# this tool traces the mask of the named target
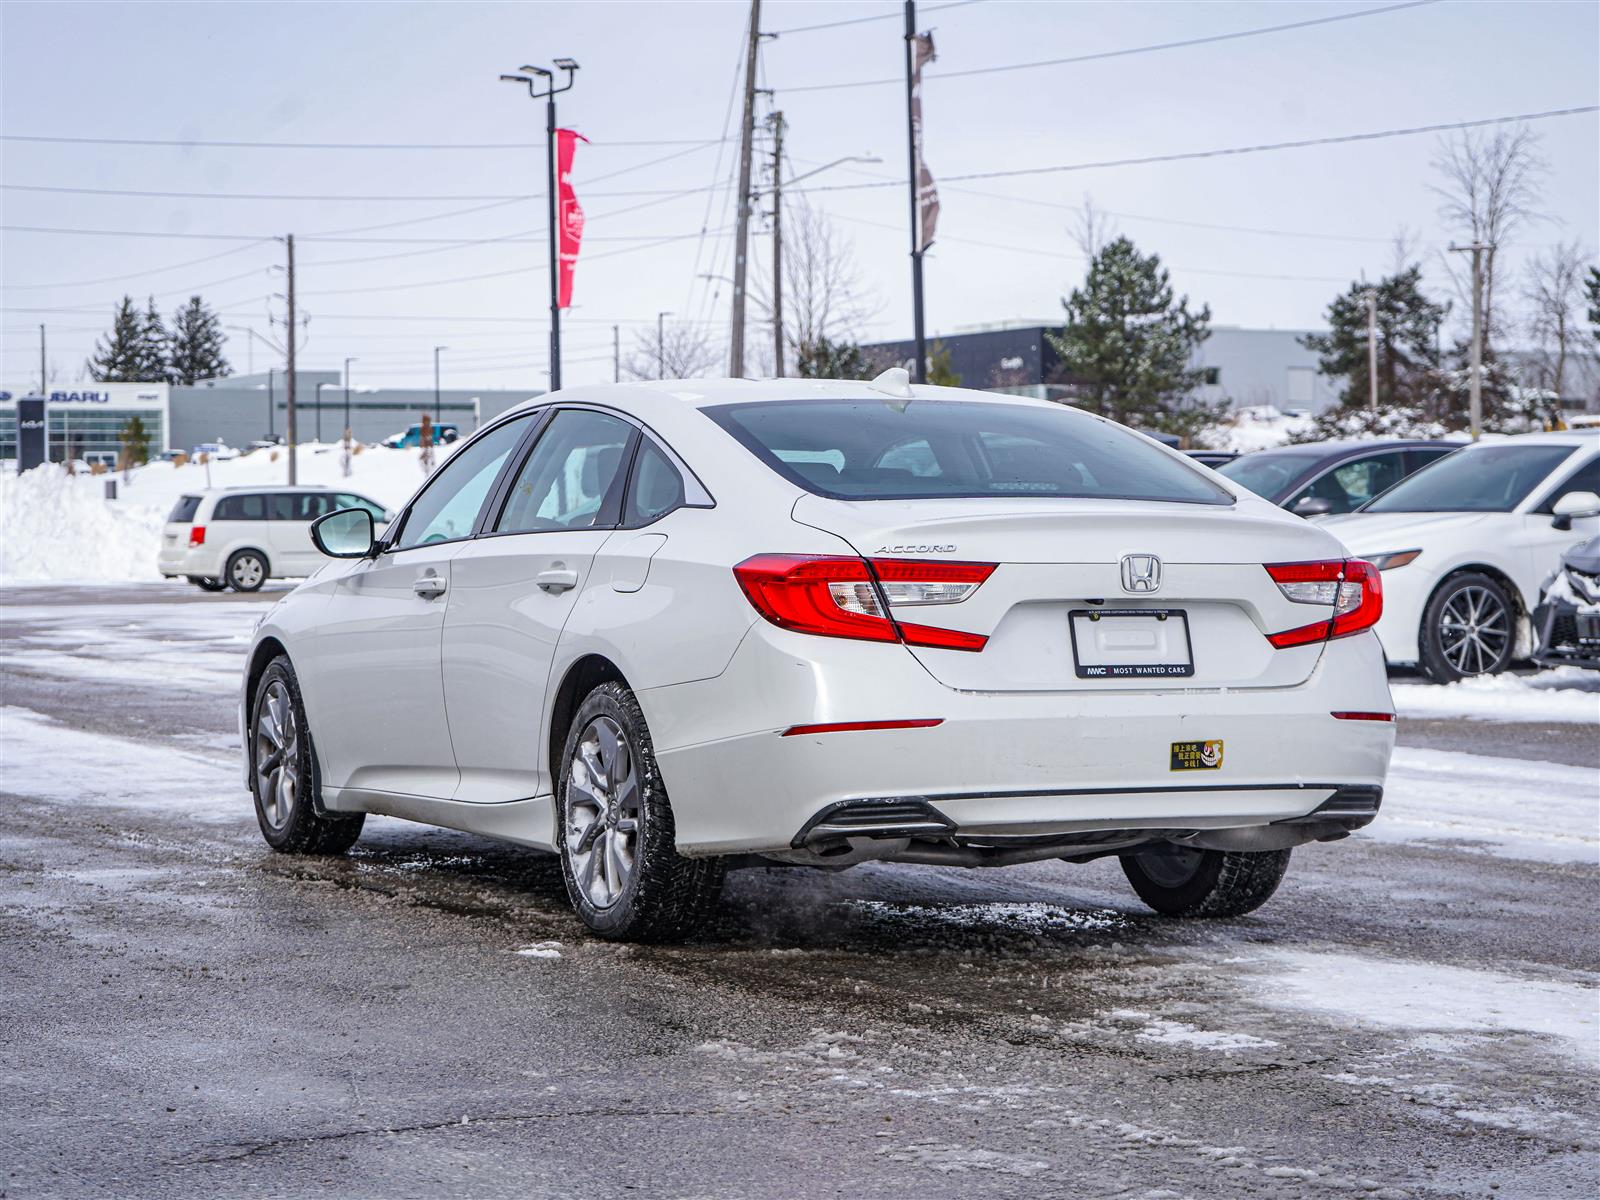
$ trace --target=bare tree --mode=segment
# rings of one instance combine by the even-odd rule
[[[783,232],[783,294],[784,340],[789,356],[798,356],[805,348],[826,344],[853,344],[878,307],[863,281],[849,239],[840,233],[826,215],[800,199],[785,197]],[[752,288],[754,303],[771,328],[771,270],[755,278]]]
[[[1466,241],[1487,246],[1483,256],[1483,302],[1485,359],[1491,358],[1497,332],[1505,325],[1496,295],[1497,259],[1519,226],[1537,217],[1541,180],[1547,164],[1538,151],[1538,136],[1525,126],[1497,127],[1491,131],[1464,131],[1443,141],[1433,164],[1443,180],[1432,189],[1441,199],[1440,215]],[[1444,262],[1467,311],[1471,311],[1471,278],[1447,255]]]
[[[1388,274],[1392,276],[1402,274],[1411,266],[1417,262],[1421,241],[1419,233],[1407,225],[1401,224],[1396,229],[1391,241],[1391,262]]]
[[[633,380],[678,379],[705,376],[719,365],[724,352],[704,324],[675,321],[658,326],[653,325],[637,333],[634,347],[621,365],[625,376]]]
[[[1116,234],[1108,213],[1097,208],[1091,195],[1085,192],[1083,205],[1072,231],[1073,240],[1087,261],[1093,261],[1101,249]]]
[[[1584,324],[1585,281],[1593,259],[1576,239],[1569,243],[1559,243],[1533,258],[1527,266],[1524,297],[1530,311],[1528,332],[1537,357],[1534,368],[1536,385],[1561,397],[1568,394],[1569,385],[1576,384],[1574,367],[1588,364],[1591,342]]]

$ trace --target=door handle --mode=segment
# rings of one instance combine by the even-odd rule
[[[577,571],[557,566],[541,571],[536,577],[537,585],[548,592],[554,593],[571,589],[577,585],[578,577]]]
[[[448,583],[446,579],[437,575],[427,575],[415,579],[412,586],[415,594],[424,599],[435,599],[447,591]]]

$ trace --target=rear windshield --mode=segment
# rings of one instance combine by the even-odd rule
[[[704,411],[779,475],[817,495],[844,500],[1038,496],[1128,499],[1226,505],[1234,498],[1180,459],[1175,459],[1140,435],[1069,409],[950,400],[817,400],[721,405]]]
[[[185,495],[179,497],[168,519],[169,523],[191,523],[201,503],[201,496]]]
[[[1573,452],[1573,446],[1493,444],[1446,455],[1395,485],[1362,508],[1361,512],[1446,512],[1463,511],[1510,512]]]

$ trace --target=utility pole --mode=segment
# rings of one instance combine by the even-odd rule
[[[441,416],[440,375],[440,352],[450,348],[443,346],[435,346],[433,350],[434,366],[434,408],[433,419],[435,427],[439,424]]]
[[[613,353],[614,383],[620,383],[620,325],[613,324]]]
[[[768,117],[773,136],[772,163],[773,211],[772,216],[772,288],[773,292],[772,311],[774,342],[774,378],[783,378],[785,349],[782,300],[782,145],[785,123],[782,111],[775,111]]]
[[[751,177],[756,63],[760,34],[760,0],[751,0],[749,31],[745,65],[743,109],[741,128],[736,227],[730,344],[730,377],[744,377],[744,346],[748,237],[751,208]]]
[[[267,388],[268,394],[268,440],[275,440],[275,403],[274,380],[276,367],[269,367]]]
[[[658,312],[658,342],[657,346],[658,368],[658,380],[665,380],[664,316],[672,315],[670,311]]]
[[[288,453],[288,482],[291,487],[297,484],[296,370],[296,322],[294,244],[294,235],[289,233],[286,237],[286,280],[287,328],[286,351],[287,390],[286,409],[286,429]]]
[[[48,398],[48,387],[46,361],[46,326],[42,322],[39,327],[40,335],[40,365],[41,381],[39,395]]]
[[[1369,409],[1375,413],[1378,408],[1378,366],[1376,313],[1377,309],[1377,289],[1368,289],[1364,295],[1367,312],[1367,336],[1369,391]]]
[[[916,29],[915,0],[905,0],[905,48],[911,243],[913,285],[913,312],[915,357],[914,382],[926,384],[926,347],[924,326],[923,271],[923,251],[921,243],[920,166],[916,78],[914,64]]]
[[[557,116],[555,96],[572,88],[578,64],[570,58],[557,58],[552,61],[555,67],[565,72],[566,82],[562,87],[555,86],[553,71],[526,63],[518,69],[524,74],[500,75],[499,80],[526,83],[531,99],[546,99],[547,196],[548,258],[551,326],[549,347],[551,391],[559,390],[561,386],[558,220],[557,215],[558,175],[556,146]],[[534,75],[544,81],[544,91],[535,90]]]
[[[1450,245],[1451,252],[1470,252],[1472,256],[1472,328],[1470,348],[1469,408],[1470,435],[1473,441],[1478,441],[1481,435],[1482,411],[1482,367],[1484,314],[1483,301],[1482,254],[1490,248],[1485,242],[1475,242],[1465,246]]]

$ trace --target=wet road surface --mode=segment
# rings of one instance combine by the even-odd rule
[[[0,596],[0,735],[0,1196],[189,1196],[193,1195],[862,1197],[1581,1196],[1600,1188],[1600,1132],[1594,1016],[1600,961],[1594,864],[1526,861],[1464,843],[1400,844],[1357,838],[1298,851],[1279,896],[1245,920],[1176,924],[1145,913],[1113,860],[984,871],[872,865],[836,874],[774,868],[733,874],[716,922],[685,947],[623,947],[586,938],[568,907],[555,859],[474,837],[374,818],[348,859],[287,859],[261,843],[239,775],[230,671],[261,603],[155,586],[117,589],[15,589]],[[1594,728],[1474,724],[1478,753],[1593,765]],[[1461,722],[1402,722],[1401,744],[1461,751]]]

